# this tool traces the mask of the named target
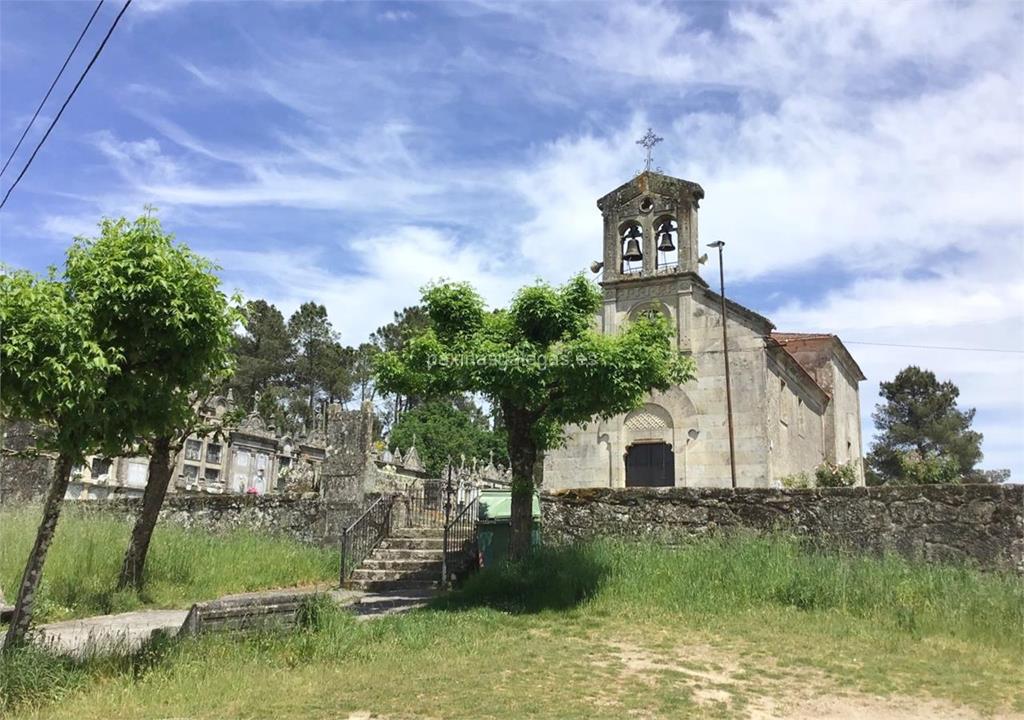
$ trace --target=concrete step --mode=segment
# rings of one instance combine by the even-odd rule
[[[420,569],[410,570],[389,568],[385,569],[370,568],[362,566],[353,571],[350,577],[354,581],[383,581],[407,579],[411,580],[430,579],[439,578],[441,568],[428,566]]]
[[[386,560],[397,560],[404,559],[424,561],[441,561],[443,553],[441,550],[427,549],[378,548],[372,552],[371,558]]]
[[[384,549],[415,550],[432,550],[439,551],[443,550],[443,539],[439,537],[437,538],[412,538],[390,537],[382,543],[380,547]]]
[[[406,538],[443,538],[444,530],[443,526],[437,526],[433,527],[419,527],[397,528],[393,529],[391,533],[391,537]]]
[[[421,592],[437,588],[438,580],[421,579],[385,580],[358,580],[354,579],[345,584],[348,587],[368,592],[386,592],[390,593]]]
[[[434,556],[423,558],[390,558],[373,555],[361,564],[360,568],[372,570],[393,570],[406,572],[430,569],[436,569],[439,573],[442,563],[441,558]]]

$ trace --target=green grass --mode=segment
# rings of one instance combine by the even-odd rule
[[[338,552],[308,547],[289,539],[240,531],[219,535],[159,523],[147,558],[145,585],[141,595],[128,591],[117,593],[114,588],[132,526],[123,518],[102,516],[77,510],[72,504],[63,510],[56,535],[48,554],[35,613],[36,623],[150,607],[188,607],[191,603],[233,593],[333,581],[338,569]],[[35,507],[0,510],[0,583],[12,601],[37,531],[40,509]]]
[[[1019,578],[957,568],[920,566],[894,558],[875,559],[810,553],[789,537],[740,537],[701,540],[676,549],[606,542],[541,552],[526,563],[487,570],[424,611],[362,623],[326,604],[313,605],[300,631],[210,635],[179,642],[165,642],[129,658],[93,658],[78,664],[28,649],[0,662],[0,709],[24,717],[110,718],[345,717],[356,711],[384,717],[516,718],[737,717],[772,702],[777,711],[816,695],[866,697],[865,693],[911,698],[910,709],[925,708],[923,716],[948,714],[961,705],[983,712],[1024,712],[1021,670],[1024,665],[1024,582]]]

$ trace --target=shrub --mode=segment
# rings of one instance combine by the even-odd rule
[[[957,484],[961,483],[960,472],[960,465],[955,458],[937,453],[929,452],[923,455],[915,451],[899,454],[898,459],[899,473],[898,477],[894,482],[898,484]]]
[[[820,465],[815,471],[815,483],[817,487],[849,487],[855,484],[857,477],[855,466],[851,463],[843,464],[834,464],[826,462]]]
[[[782,477],[780,481],[783,487],[789,489],[805,489],[814,487],[814,481],[806,471],[796,473]]]

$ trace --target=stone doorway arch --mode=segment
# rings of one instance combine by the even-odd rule
[[[670,413],[663,406],[653,403],[648,403],[626,415],[623,421],[625,452],[623,457],[625,468],[625,486],[630,487],[662,487],[675,485],[674,424]]]

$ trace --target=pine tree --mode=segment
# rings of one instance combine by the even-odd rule
[[[244,333],[237,335],[234,350],[236,361],[236,369],[231,385],[240,404],[248,410],[257,391],[264,394],[270,386],[280,383],[287,374],[292,351],[291,339],[282,314],[277,307],[258,298],[245,304],[243,323]]]
[[[873,418],[879,433],[868,456],[869,484],[925,481],[937,473],[915,472],[913,478],[905,477],[908,463],[918,466],[942,468],[941,477],[930,481],[936,482],[953,477],[962,478],[972,473],[982,456],[981,447],[982,435],[970,429],[975,413],[974,409],[962,410],[957,407],[959,389],[950,381],[939,382],[934,373],[911,365],[900,371],[892,381],[880,383],[880,394],[884,401],[876,406]]]

